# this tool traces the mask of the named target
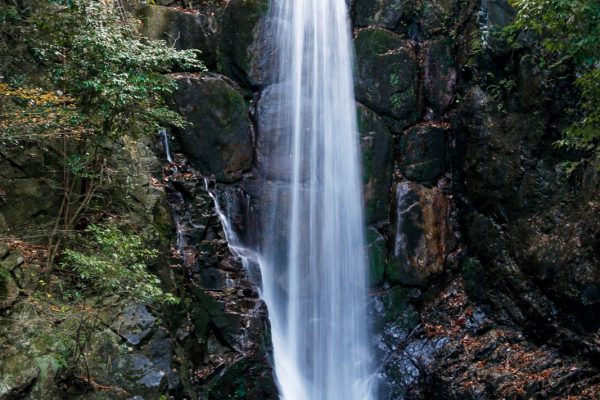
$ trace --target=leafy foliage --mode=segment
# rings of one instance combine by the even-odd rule
[[[600,138],[600,3],[596,0],[511,0],[512,5],[517,9],[516,20],[509,30],[514,31],[532,31],[541,39],[541,43],[546,50],[558,56],[558,61],[554,65],[569,61],[574,63],[578,70],[577,84],[581,91],[581,119],[565,131],[564,138],[557,143],[565,147],[586,150],[598,149]]]
[[[0,83],[0,111],[4,117],[0,120],[0,139],[22,140],[42,137],[48,139],[67,136],[80,137],[85,133],[86,129],[83,123],[85,118],[78,109],[74,98],[38,88],[24,87],[12,87],[4,83]]]
[[[68,249],[64,251],[64,268],[76,272],[80,279],[78,296],[85,295],[107,296],[111,297],[120,303],[130,303],[154,301],[172,303],[176,303],[177,299],[173,295],[163,293],[160,287],[160,280],[147,270],[146,264],[157,257],[157,251],[146,247],[141,237],[133,234],[126,234],[112,225],[92,225],[87,229],[92,236],[92,240],[84,245],[82,250],[76,250]]]
[[[95,0],[33,0],[26,9],[0,5],[0,82],[0,109],[3,117],[0,121],[0,140],[4,144],[10,142],[17,146],[27,146],[32,139],[39,145],[61,151],[64,162],[63,201],[53,230],[48,236],[49,253],[47,267],[51,266],[63,242],[62,232],[70,232],[93,201],[98,201],[101,191],[111,185],[107,165],[116,139],[122,145],[125,139],[153,133],[161,126],[182,126],[184,122],[181,116],[168,108],[164,97],[176,88],[176,83],[167,73],[176,70],[203,71],[205,66],[198,60],[196,50],[179,51],[160,41],[150,41],[138,35],[138,22],[113,3]],[[51,139],[62,139],[62,144]]]
[[[137,34],[134,20],[121,20],[114,5],[92,0],[75,0],[67,5],[51,4],[52,13],[43,12],[32,16],[31,20],[38,28],[41,37],[33,44],[38,58],[52,65],[52,75],[55,85],[77,100],[78,105],[99,133],[108,135],[128,133],[137,134],[155,131],[159,126],[170,125],[182,126],[184,122],[181,117],[166,106],[164,96],[175,89],[175,81],[164,74],[174,69],[193,70],[204,70],[194,50],[180,51],[167,46],[165,42],[145,40]]]

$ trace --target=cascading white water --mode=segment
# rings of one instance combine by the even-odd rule
[[[272,329],[276,373],[282,397],[286,400],[367,400],[375,398],[367,314],[367,260],[364,243],[364,218],[359,149],[352,72],[352,51],[346,0],[272,0],[273,43],[277,69],[276,83],[266,90],[261,100],[261,115],[264,186],[260,203],[263,207],[260,258],[264,298],[268,306]]]

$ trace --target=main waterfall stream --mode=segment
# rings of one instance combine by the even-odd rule
[[[374,395],[366,308],[367,298],[367,257],[365,253],[363,203],[360,160],[352,70],[352,50],[346,0],[272,0],[271,15],[272,54],[276,61],[276,83],[261,99],[263,136],[264,171],[263,205],[267,206],[262,217],[260,260],[264,298],[268,306],[272,329],[276,374],[284,400],[370,400]]]

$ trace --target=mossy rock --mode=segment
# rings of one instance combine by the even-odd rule
[[[10,249],[7,243],[0,243],[0,260],[1,260],[9,254]]]
[[[19,294],[19,290],[17,285],[12,276],[9,272],[0,269],[0,309],[7,308],[11,306],[15,303],[17,299]]]
[[[367,222],[371,223],[387,219],[389,214],[389,195],[392,177],[393,147],[392,136],[381,117],[366,107],[359,104],[357,108],[358,124],[361,137],[364,193],[366,205]]]
[[[395,286],[388,291],[383,297],[383,300],[385,312],[385,320],[388,322],[394,322],[400,325],[403,330],[410,331],[418,324],[420,319],[419,314],[410,302],[411,297],[413,297],[416,289],[407,288],[400,286]]]
[[[10,365],[5,366],[1,369],[2,373],[0,377],[0,399],[4,400],[8,400],[25,398],[39,376],[41,371],[38,367],[33,367],[24,369],[22,364],[11,368]],[[11,373],[11,369],[16,373]]]
[[[485,280],[486,282],[485,270],[480,261],[475,258],[466,258],[462,260],[460,265],[462,272],[466,292],[474,299],[478,299],[483,300],[485,297]]]
[[[355,41],[357,64],[356,94],[358,101],[384,116],[392,117],[399,122],[400,127],[406,126],[416,121],[419,114],[417,98],[418,76],[418,62],[415,49],[412,41],[404,39],[400,36],[384,29],[369,28],[358,31]]]
[[[0,261],[0,269],[8,272],[12,271],[17,267],[24,263],[24,259],[20,251],[13,251]]]
[[[188,157],[192,165],[205,175],[213,176],[220,182],[231,182],[240,179],[244,171],[249,170],[252,164],[253,156],[253,147],[251,133],[251,123],[249,119],[245,100],[232,83],[222,76],[215,75],[176,74],[172,76],[177,80],[178,88],[173,95],[173,100],[175,107],[183,116],[190,125],[183,129],[178,129],[176,133],[185,153]]]
[[[386,245],[385,238],[374,228],[369,228],[367,231],[367,243],[369,255],[369,272],[370,284],[374,286],[383,284],[384,276],[387,262],[386,259]]]
[[[233,0],[228,3],[224,12],[219,34],[219,71],[247,87],[254,87],[262,84],[267,72],[263,64],[266,60],[262,58],[268,45],[266,22],[270,7],[270,0]]]
[[[4,222],[11,230],[22,228],[33,225],[37,226],[49,223],[52,221],[60,206],[61,198],[61,193],[56,186],[44,176],[31,177],[33,178],[15,179],[2,182],[1,188],[5,193],[5,198],[12,200],[3,204],[0,201],[0,212],[3,216]]]
[[[422,31],[422,34],[427,37],[430,37],[438,35],[449,35],[455,19],[454,11],[456,6],[460,3],[455,0],[429,0],[427,1],[420,2],[420,6],[417,10]]]

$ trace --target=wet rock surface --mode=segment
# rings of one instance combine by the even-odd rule
[[[241,193],[235,186],[215,186],[215,182],[194,171],[181,156],[177,156],[177,164],[167,169],[166,180],[178,232],[178,239],[173,251],[183,279],[187,302],[173,310],[169,317],[169,325],[176,334],[178,352],[185,354],[189,376],[194,392],[203,398],[212,399],[234,398],[245,399],[276,399],[277,395],[271,363],[271,348],[266,307],[259,297],[256,280],[252,280],[250,273],[229,247],[226,236],[216,211],[213,196],[220,201],[219,207],[234,213],[240,212],[231,209],[228,196],[235,196]]]
[[[367,1],[355,0],[353,10],[357,64],[357,97],[383,119],[393,138],[393,181],[390,192],[389,217],[375,223],[369,237],[369,248],[376,261],[371,266],[376,348],[385,365],[379,371],[383,399],[431,399],[562,398],[591,399],[598,396],[598,314],[597,304],[600,212],[593,197],[598,195],[598,174],[591,161],[568,174],[560,165],[569,155],[556,150],[552,145],[567,122],[561,109],[569,105],[561,91],[571,90],[528,61],[524,53],[515,53],[494,33],[510,22],[514,12],[505,1],[463,2]],[[397,72],[413,71],[402,82],[415,78],[406,113],[394,113],[392,100],[394,85],[386,82]],[[380,257],[377,233],[387,237],[386,252]],[[473,37],[480,37],[481,47],[473,53]],[[398,54],[405,54],[403,65]],[[381,264],[385,272],[380,279]]]

